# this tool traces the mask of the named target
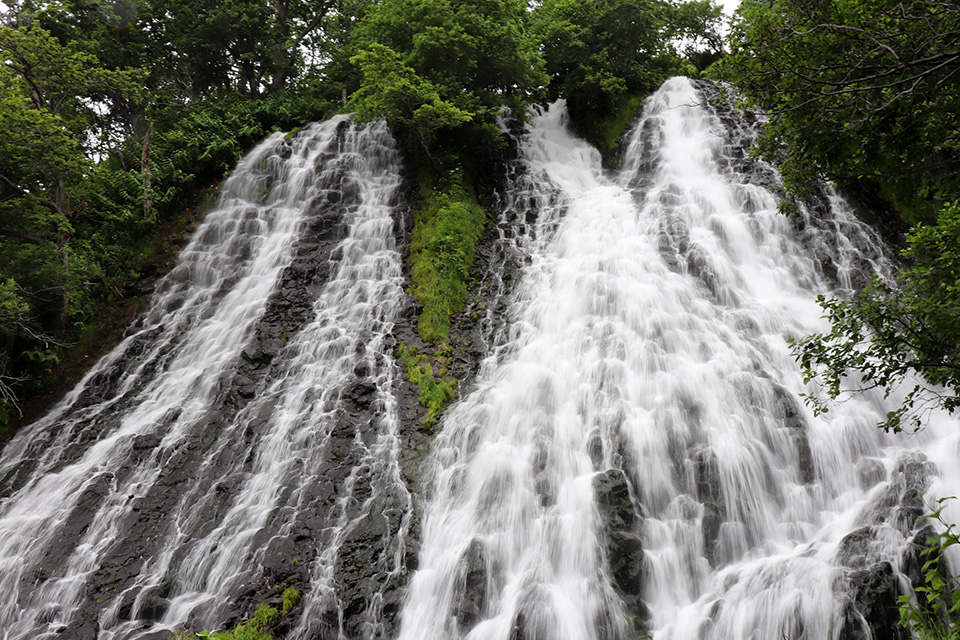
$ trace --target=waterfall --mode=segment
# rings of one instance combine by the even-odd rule
[[[395,368],[385,345],[402,295],[401,256],[395,245],[395,215],[399,201],[399,155],[384,123],[360,128],[344,116],[308,127],[290,140],[275,133],[241,161],[172,272],[161,282],[150,311],[138,320],[130,335],[95,367],[49,416],[22,431],[0,457],[0,629],[5,640],[59,637],[66,630],[78,637],[139,638],[183,628],[217,628],[233,615],[232,601],[256,584],[298,571],[309,584],[303,607],[320,620],[339,620],[343,603],[329,591],[339,549],[363,517],[383,520],[381,549],[370,558],[374,570],[396,573],[409,520],[410,498],[397,474],[397,418],[391,391]],[[366,615],[375,634],[380,613],[373,602]],[[299,299],[293,284],[305,282]]]
[[[598,151],[569,132],[562,101],[531,114],[485,247],[468,346],[487,351],[476,375],[430,436],[415,419],[415,394],[393,357],[396,341],[414,335],[415,309],[403,290],[401,156],[384,123],[359,126],[343,115],[292,135],[273,134],[239,164],[174,269],[159,284],[151,307],[49,415],[22,430],[0,453],[0,639],[165,640],[178,630],[223,630],[250,616],[257,603],[278,603],[282,587],[296,585],[303,594],[295,612],[280,621],[278,640],[453,640],[693,640],[866,638],[897,623],[896,594],[909,592],[925,533],[916,520],[940,498],[960,492],[960,424],[937,413],[919,434],[885,434],[874,427],[900,400],[865,391],[817,416],[798,396],[817,390],[805,382],[786,341],[826,329],[816,295],[848,296],[874,276],[891,279],[896,268],[879,238],[828,185],[789,216],[777,212],[780,179],[774,168],[748,155],[761,115],[736,109],[729,94],[712,85],[675,77],[651,96],[624,144],[622,171],[604,170]],[[960,523],[960,507],[948,500],[944,518]]]
[[[510,220],[528,220],[515,244],[526,260],[508,309],[508,330],[481,370],[474,390],[448,412],[433,448],[419,564],[402,613],[400,639],[540,640],[633,638],[648,632],[663,639],[810,638],[871,637],[858,589],[871,580],[905,581],[905,565],[916,556],[914,520],[940,496],[957,494],[960,430],[955,420],[933,415],[929,428],[915,435],[885,435],[874,427],[898,401],[865,392],[817,417],[797,396],[808,391],[786,341],[825,329],[815,295],[844,294],[876,273],[888,278],[893,269],[876,234],[859,222],[840,198],[826,189],[816,215],[807,207],[789,217],[777,213],[777,173],[744,152],[756,131],[750,115],[726,110],[720,92],[675,77],[649,98],[626,146],[622,173],[611,177],[601,167],[599,153],[567,132],[562,102],[535,114],[520,144],[520,165],[504,203]],[[947,514],[956,522],[960,512],[952,503]]]

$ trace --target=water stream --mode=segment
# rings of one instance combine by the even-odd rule
[[[536,221],[521,245],[528,258],[510,310],[512,333],[485,365],[476,389],[448,414],[433,453],[433,488],[425,519],[420,567],[412,579],[400,638],[575,640],[633,637],[650,630],[655,638],[833,638],[867,623],[852,606],[851,573],[886,560],[898,573],[920,500],[957,493],[958,424],[940,416],[919,436],[887,437],[874,427],[896,401],[866,393],[817,418],[797,397],[806,388],[786,341],[825,328],[815,298],[892,269],[876,234],[856,220],[840,199],[829,194],[817,219],[806,209],[789,218],[777,212],[776,173],[745,156],[743,146],[755,132],[741,114],[722,114],[686,79],[676,78],[650,97],[625,149],[624,170],[612,178],[601,168],[599,153],[567,132],[562,103],[536,114],[521,144],[523,166],[506,207]]]
[[[135,332],[97,365],[55,411],[7,446],[0,461],[3,497],[0,501],[0,625],[3,639],[60,637],[61,632],[84,629],[85,638],[93,633],[77,613],[99,592],[96,635],[103,638],[134,638],[146,631],[219,628],[233,600],[261,578],[264,550],[301,532],[304,518],[316,517],[318,501],[330,505],[332,521],[315,535],[324,552],[313,560],[305,608],[312,612],[341,606],[325,596],[339,540],[369,507],[352,492],[361,477],[370,500],[389,492],[397,520],[404,521],[410,500],[396,471],[396,417],[390,390],[395,369],[383,346],[401,296],[401,256],[395,245],[394,217],[399,201],[399,155],[384,124],[361,128],[341,117],[307,128],[291,141],[276,133],[245,158],[225,184],[219,206],[208,215],[176,267],[161,283],[151,311],[139,320]],[[243,380],[241,397],[255,396],[239,410],[224,401],[237,377],[236,371],[284,271],[291,264],[292,246],[331,207],[333,223],[345,226],[344,237],[331,251],[329,275],[319,290],[309,322],[279,349],[272,363],[258,354],[261,380]],[[361,433],[345,435],[349,446],[330,452],[333,435],[345,385],[361,378],[378,419]],[[391,572],[404,527],[383,544],[383,569]],[[341,485],[317,475],[343,462],[353,463]],[[130,564],[133,579],[111,579],[105,567]]]
[[[960,429],[956,420],[935,413],[920,434],[885,435],[874,426],[899,400],[865,392],[816,417],[797,394],[809,391],[786,340],[825,329],[816,295],[848,295],[875,274],[889,278],[896,271],[882,242],[829,187],[788,218],[777,211],[779,178],[772,168],[747,156],[760,116],[737,110],[717,87],[676,77],[651,96],[624,146],[623,170],[604,170],[596,150],[569,132],[562,102],[532,114],[503,194],[482,295],[472,309],[485,358],[476,379],[435,429],[417,496],[408,484],[426,431],[400,408],[404,384],[393,356],[399,325],[412,336],[415,318],[403,293],[401,156],[383,123],[361,127],[342,117],[310,126],[291,139],[275,133],[242,161],[173,271],[159,283],[152,307],[48,416],[25,429],[0,452],[0,639],[165,640],[176,630],[224,629],[249,614],[256,602],[278,602],[278,585],[298,584],[304,596],[281,630],[291,640],[630,640],[647,633],[661,640],[869,638],[869,625],[892,625],[882,598],[908,592],[916,558],[917,518],[942,497],[960,492]],[[950,501],[944,516],[960,522],[960,509]]]

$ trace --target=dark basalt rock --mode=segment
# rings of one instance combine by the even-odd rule
[[[841,640],[908,640],[910,633],[899,625],[900,614],[897,599],[900,594],[899,582],[889,562],[880,562],[866,569],[855,570],[849,574],[848,579],[852,599],[845,612],[844,625],[840,635]]]
[[[789,432],[796,448],[801,479],[804,483],[809,484],[815,482],[815,472],[806,425],[797,401],[793,394],[779,384],[772,387],[776,404],[776,417]]]
[[[460,632],[464,635],[477,623],[481,620],[487,596],[487,569],[483,543],[478,540],[472,540],[460,562],[458,582],[459,597],[455,609],[455,616]]]
[[[910,452],[902,455],[896,464],[887,487],[879,493],[864,514],[868,523],[847,535],[841,543],[837,558],[840,563],[852,569],[848,575],[848,589],[850,594],[841,635],[842,640],[905,640],[911,636],[899,624],[899,596],[904,595],[902,580],[907,580],[915,589],[923,584],[921,551],[934,531],[930,524],[924,525],[917,519],[927,510],[921,498],[936,468],[919,452]],[[876,539],[881,529],[893,527],[910,540],[904,550],[901,564],[902,576],[895,574],[889,561],[877,561],[882,544]],[[858,470],[862,482],[876,483],[885,473],[878,461],[867,461]]]
[[[694,452],[693,459],[697,498],[702,504],[704,509],[702,524],[705,548],[711,564],[716,564],[716,547],[721,525],[726,519],[726,507],[719,475],[719,461],[715,452],[711,449],[702,448]]]
[[[628,613],[645,619],[648,615],[647,607],[641,597],[643,572],[643,549],[641,537],[641,519],[632,499],[628,480],[622,471],[611,469],[594,477],[594,488],[597,498],[600,526],[604,541],[604,552],[614,585],[621,596]]]
[[[887,475],[886,470],[881,461],[875,458],[862,458],[857,465],[857,474],[859,485],[862,490],[867,490],[885,480]]]

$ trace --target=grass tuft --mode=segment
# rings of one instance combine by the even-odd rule
[[[409,348],[401,342],[397,349],[397,355],[403,365],[405,373],[410,381],[419,387],[420,392],[419,396],[420,404],[428,410],[422,423],[427,427],[432,427],[439,415],[456,396],[456,381],[448,377],[445,363],[449,362],[446,358],[449,347],[442,344],[432,358],[418,352],[416,347]]]
[[[444,178],[432,183],[421,181],[421,205],[414,213],[414,227],[409,248],[411,269],[414,284],[410,292],[422,307],[418,323],[418,332],[425,342],[440,343],[449,337],[450,317],[463,309],[467,294],[467,278],[475,256],[476,246],[486,221],[486,214],[478,202],[473,188],[465,179],[462,170],[458,168],[449,171]]]

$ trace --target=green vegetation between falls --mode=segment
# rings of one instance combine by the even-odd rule
[[[300,594],[297,589],[290,587],[283,590],[281,596],[282,601],[280,610],[263,602],[258,606],[251,618],[239,624],[232,631],[216,632],[205,631],[193,633],[182,632],[175,635],[171,640],[273,640],[273,635],[269,632],[269,628],[283,617],[289,614],[300,600]]]
[[[419,388],[419,402],[427,410],[423,422],[425,427],[432,427],[439,415],[456,396],[456,380],[449,376],[445,365],[449,364],[448,353],[450,348],[443,344],[431,357],[419,353],[415,347],[408,347],[401,343],[396,350],[408,379]]]
[[[414,284],[410,291],[422,308],[418,323],[418,331],[426,342],[440,343],[449,337],[451,315],[462,310],[467,296],[467,280],[475,255],[476,246],[486,222],[485,210],[478,203],[473,188],[465,181],[462,170],[452,169],[436,185],[422,184],[420,206],[414,208],[414,225],[409,246],[410,262]]]

